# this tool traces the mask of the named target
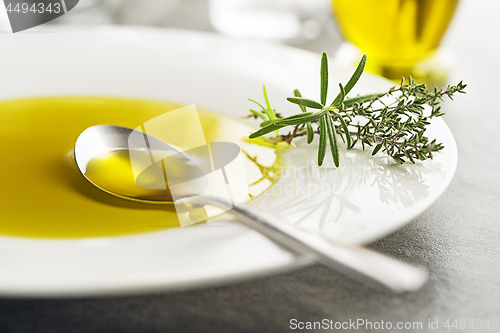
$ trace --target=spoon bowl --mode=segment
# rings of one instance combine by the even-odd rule
[[[77,167],[85,178],[98,188],[111,194],[125,199],[150,203],[172,204],[174,200],[169,186],[182,184],[181,188],[176,186],[176,198],[202,194],[208,186],[209,181],[206,172],[186,154],[179,149],[147,134],[125,127],[105,125],[96,125],[87,129],[79,135],[74,148],[74,156]],[[132,168],[131,161],[135,164]]]

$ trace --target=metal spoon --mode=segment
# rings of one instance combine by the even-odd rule
[[[415,291],[425,283],[428,275],[426,271],[386,256],[355,245],[349,245],[331,241],[321,236],[301,230],[265,212],[258,211],[254,208],[244,205],[234,205],[218,198],[200,195],[205,188],[204,176],[207,174],[187,156],[180,152],[172,146],[149,135],[127,128],[108,125],[98,125],[86,129],[77,139],[74,150],[75,161],[82,175],[97,187],[121,198],[139,201],[151,202],[151,198],[134,195],[125,195],[104,187],[100,184],[95,183],[87,177],[87,167],[90,160],[106,152],[129,149],[129,135],[139,133],[146,138],[151,148],[164,151],[177,153],[176,163],[193,173],[202,175],[192,188],[186,189],[186,197],[179,199],[187,204],[210,205],[225,209],[231,214],[255,230],[284,246],[293,252],[305,255],[337,271],[372,287],[397,292]],[[173,202],[166,198],[163,203]]]

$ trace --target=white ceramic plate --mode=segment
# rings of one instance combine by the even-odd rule
[[[319,55],[283,46],[238,41],[203,33],[145,28],[107,28],[75,30],[62,27],[55,33],[0,34],[0,99],[53,95],[95,95],[149,98],[191,104],[237,117],[245,114],[250,106],[247,97],[260,98],[262,84],[266,84],[275,108],[286,114],[297,112],[296,107],[285,101],[295,88],[300,88],[305,96],[318,96]],[[264,274],[308,262],[303,258],[294,256],[259,234],[237,223],[218,220],[209,224],[134,236],[55,241],[0,237],[0,295],[82,295],[138,292],[148,290],[196,287]],[[397,166],[385,157],[371,158],[368,152],[342,151],[342,167],[338,170],[327,165],[319,169],[313,165],[317,148],[300,146],[286,153],[291,165],[286,177],[270,192],[253,203],[307,229],[319,231],[332,238],[360,244],[372,241],[394,231],[413,219],[434,203],[450,183],[457,165],[456,146],[451,132],[442,120],[436,120],[429,132],[429,136],[438,138],[447,147],[432,160],[414,165]],[[384,80],[365,73],[351,94],[383,92],[390,84]],[[332,63],[330,67],[331,82],[346,82],[353,70],[339,67]],[[331,84],[333,97],[337,85]]]

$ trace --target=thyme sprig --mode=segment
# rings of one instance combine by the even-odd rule
[[[402,80],[400,86],[394,86],[384,93],[359,96],[345,99],[347,95],[357,82],[363,72],[366,62],[366,54],[361,60],[352,76],[345,86],[339,83],[339,93],[331,103],[327,105],[328,77],[328,57],[324,52],[321,59],[320,82],[320,102],[304,98],[298,90],[294,90],[294,97],[286,98],[290,102],[296,104],[300,107],[301,112],[285,118],[278,114],[271,108],[265,86],[263,90],[267,108],[253,100],[262,110],[250,110],[255,118],[262,118],[261,129],[251,134],[249,138],[256,138],[274,132],[275,136],[267,140],[276,143],[282,141],[291,143],[294,138],[307,135],[307,143],[311,144],[315,135],[319,135],[318,166],[322,166],[326,153],[327,147],[330,147],[334,163],[338,167],[340,163],[338,135],[349,150],[359,145],[363,150],[373,146],[372,156],[382,151],[390,156],[398,163],[412,162],[433,158],[433,153],[443,149],[443,145],[425,136],[426,129],[432,119],[443,115],[440,104],[445,96],[452,100],[455,93],[465,93],[466,84],[461,82],[454,86],[449,86],[445,89],[428,90],[425,84],[417,84],[410,76],[408,85]],[[292,125],[293,129],[288,135],[278,135],[278,129]]]

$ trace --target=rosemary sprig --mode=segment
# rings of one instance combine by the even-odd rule
[[[373,146],[372,155],[382,152],[388,153],[397,163],[412,162],[433,158],[432,154],[442,149],[442,144],[430,139],[424,135],[430,119],[442,116],[440,104],[445,96],[453,100],[454,93],[465,93],[466,84],[461,82],[454,86],[449,86],[445,89],[428,90],[425,84],[417,84],[410,76],[409,83],[405,84],[403,79],[400,86],[391,87],[386,93],[359,96],[345,99],[347,95],[357,82],[363,72],[366,62],[366,54],[361,60],[352,76],[345,86],[339,84],[339,92],[331,104],[327,105],[328,75],[328,56],[323,52],[320,69],[320,102],[304,98],[298,90],[294,90],[294,96],[286,99],[300,107],[301,113],[283,118],[272,109],[264,86],[263,90],[266,107],[253,100],[262,110],[250,110],[255,118],[262,118],[261,129],[251,134],[249,138],[255,138],[274,132],[275,137],[269,140],[275,143],[282,141],[291,143],[294,138],[306,135],[308,145],[312,142],[315,134],[319,134],[318,165],[322,166],[329,143],[334,163],[338,167],[340,163],[338,135],[350,150],[359,145],[363,150]],[[288,135],[279,135],[278,130],[288,126],[295,126]],[[425,115],[425,105],[430,109],[430,115]],[[307,108],[315,110],[309,112]]]
[[[261,111],[258,111],[250,109],[250,112],[256,116],[260,117],[263,121],[262,125],[263,124],[270,124],[275,120],[277,119],[277,116],[274,110],[271,106],[268,97],[265,85],[263,85],[263,93],[265,101],[265,103],[267,107],[266,108],[256,101],[252,99],[247,99],[252,102],[253,102],[258,105],[261,109]],[[277,129],[275,132],[276,136],[280,135],[279,134]]]

